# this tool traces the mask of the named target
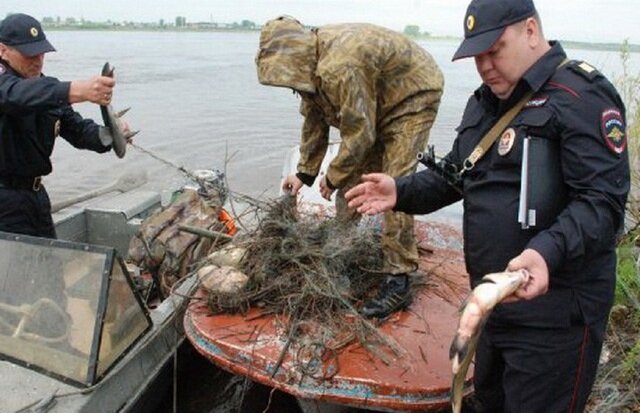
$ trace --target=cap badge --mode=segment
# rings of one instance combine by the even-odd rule
[[[623,153],[626,148],[627,142],[624,121],[621,112],[615,108],[610,108],[603,111],[601,115],[601,128],[604,140],[608,148],[613,152],[617,154]]]
[[[34,38],[38,36],[38,32],[37,28],[33,27],[30,29],[30,33]]]
[[[466,22],[466,26],[469,31],[471,31],[474,29],[475,25],[475,18],[473,15],[469,15],[467,18]]]
[[[515,140],[516,134],[515,130],[512,128],[508,128],[502,135],[499,141],[498,148],[498,153],[500,156],[504,156],[508,154],[511,150],[513,146]]]

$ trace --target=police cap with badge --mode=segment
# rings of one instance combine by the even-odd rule
[[[536,14],[536,10],[532,0],[472,0],[465,15],[464,26],[464,39],[454,55],[452,61],[478,55],[490,49],[503,33],[507,26],[523,20]]]
[[[39,22],[34,18],[25,14],[18,13],[7,16],[0,24],[0,42],[19,51],[23,56],[31,57],[56,50],[47,39],[45,34]]]

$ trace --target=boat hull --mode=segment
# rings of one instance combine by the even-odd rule
[[[261,316],[259,309],[252,309],[244,315],[211,315],[204,300],[193,300],[185,315],[184,323],[186,336],[199,353],[223,369],[280,390],[302,399],[311,399],[336,404],[383,411],[432,410],[448,406],[450,397],[451,373],[448,351],[457,323],[459,306],[469,290],[461,248],[461,238],[458,231],[444,224],[416,222],[416,233],[421,258],[419,267],[428,279],[427,286],[418,293],[409,309],[392,315],[378,328],[381,333],[399,347],[399,355],[379,348],[377,352],[370,352],[355,340],[331,357],[320,370],[325,373],[311,375],[296,362],[296,347],[288,348],[282,318],[274,315]],[[465,394],[471,393],[472,371],[467,376]],[[205,292],[199,291],[200,297],[204,297]]]

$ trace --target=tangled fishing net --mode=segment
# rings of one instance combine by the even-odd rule
[[[260,308],[262,314],[283,315],[279,319],[287,321],[284,327],[289,341],[304,340],[313,344],[302,351],[321,352],[334,352],[356,339],[365,347],[385,360],[385,356],[376,347],[383,344],[386,349],[398,354],[399,348],[387,337],[382,336],[372,323],[360,316],[357,310],[381,282],[382,254],[379,230],[373,226],[355,222],[344,222],[319,214],[301,214],[297,211],[295,198],[286,196],[273,201],[260,203],[256,210],[255,229],[237,237],[232,244],[244,251],[237,268],[249,277],[248,284],[238,292],[210,291],[208,297],[208,307],[213,314],[228,313],[245,313],[250,308]]]

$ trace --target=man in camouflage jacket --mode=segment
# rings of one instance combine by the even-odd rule
[[[301,113],[304,117],[297,174],[286,177],[283,183],[284,190],[295,196],[303,184],[311,186],[318,174],[329,143],[329,130],[331,126],[340,130],[341,140],[338,152],[320,182],[320,193],[328,200],[337,188],[336,206],[338,219],[351,219],[355,214],[347,209],[343,194],[357,183],[363,172],[381,171],[395,177],[408,175],[416,169],[416,154],[424,149],[436,115],[443,89],[443,75],[434,60],[424,49],[401,34],[370,24],[340,24],[324,26],[310,30],[291,17],[280,17],[266,23],[262,29],[258,54],[256,58],[259,82],[266,85],[291,88],[301,96]],[[364,304],[362,314],[369,317],[384,317],[410,303],[408,273],[417,270],[418,255],[413,230],[413,218],[403,213],[387,212],[384,217],[384,227],[382,238],[384,253],[384,272],[388,274],[377,297]]]

